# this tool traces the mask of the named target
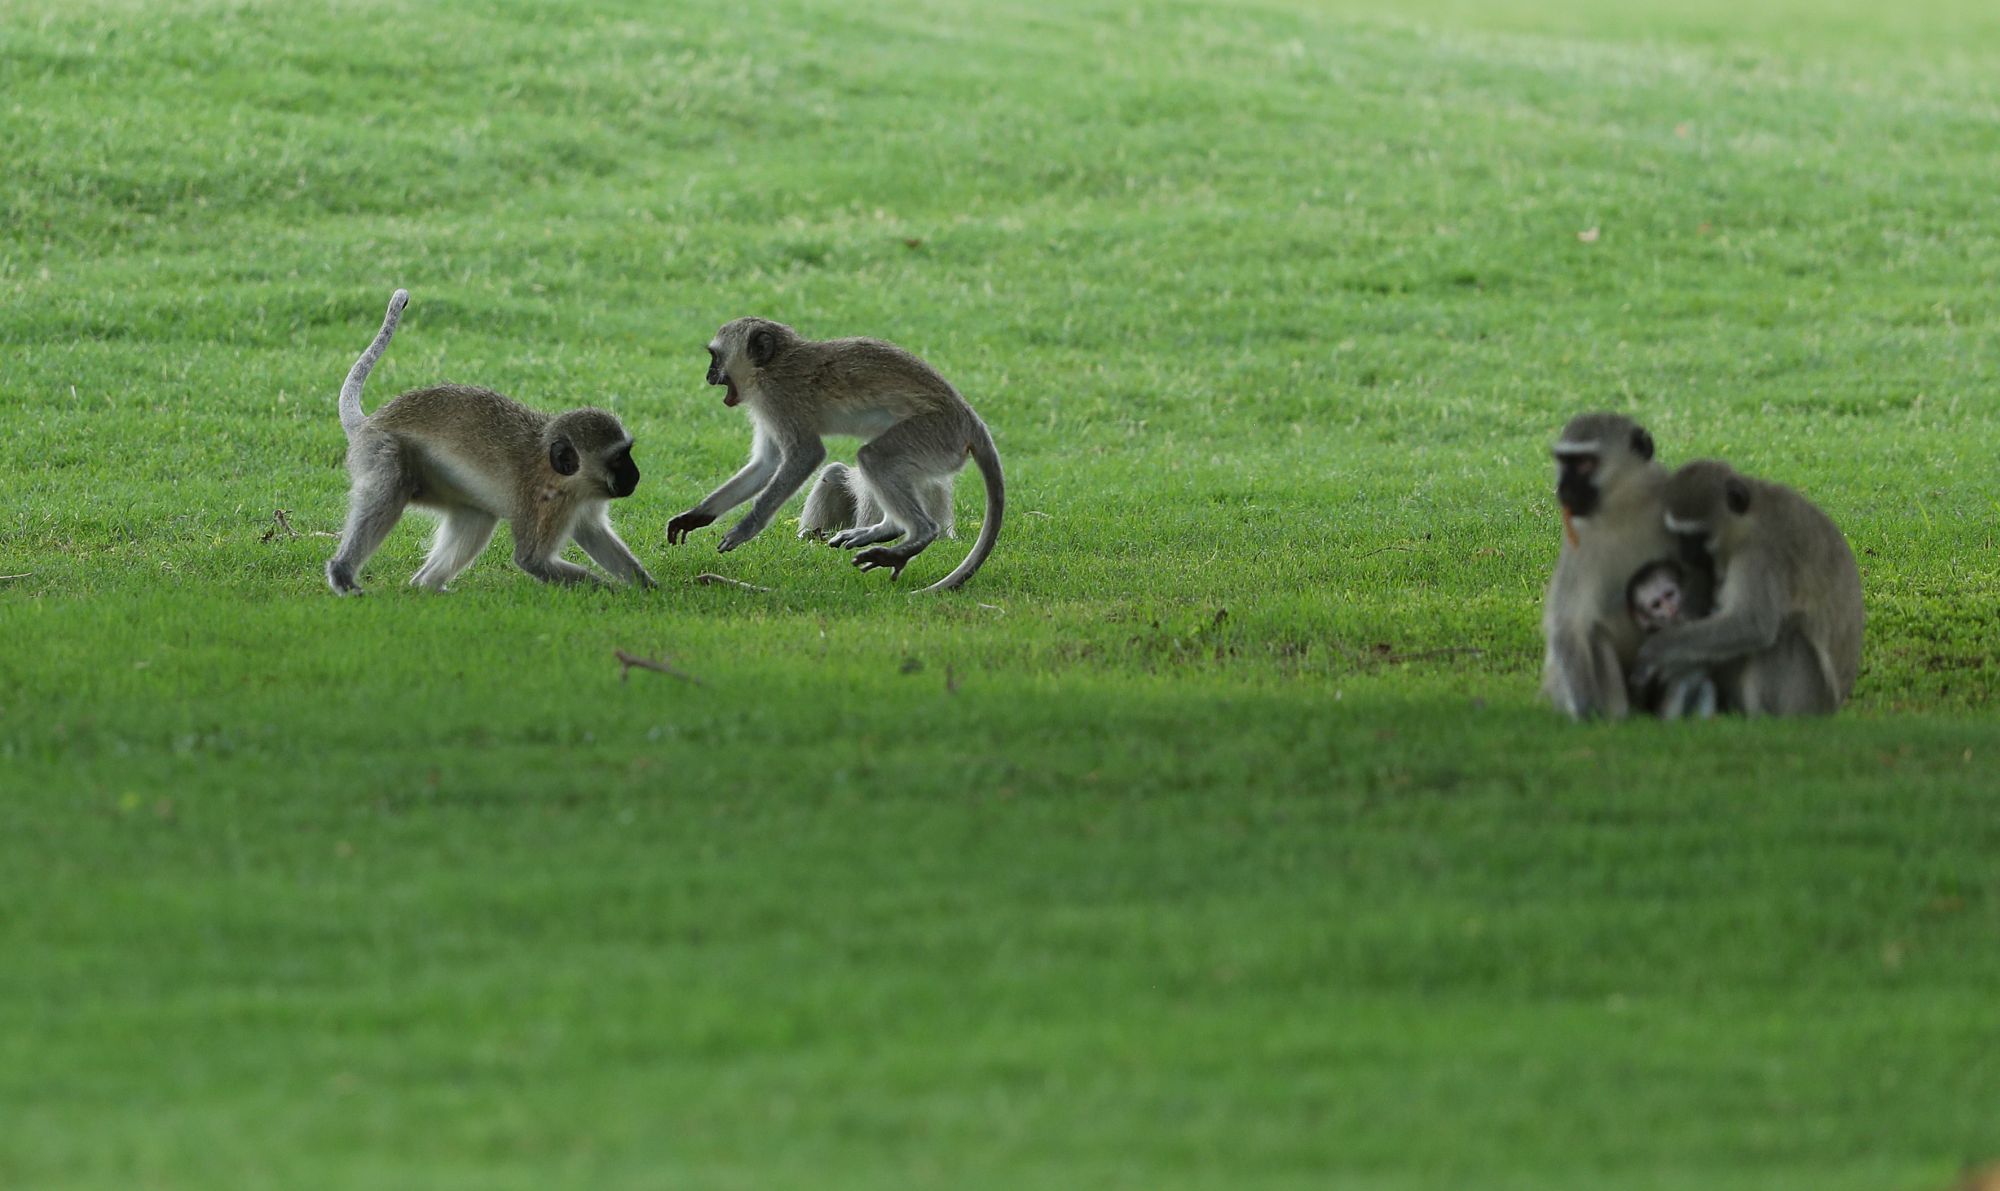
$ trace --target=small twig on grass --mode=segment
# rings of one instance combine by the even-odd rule
[[[1336,647],[1349,654],[1360,664],[1401,664],[1409,662],[1456,656],[1479,656],[1486,652],[1483,648],[1466,646],[1433,648],[1406,653],[1399,653],[1387,642],[1378,643],[1367,649],[1356,649],[1337,642]]]
[[[0,581],[4,581],[27,578],[32,576],[36,573],[31,571],[13,574],[0,575]]]
[[[279,508],[275,510],[273,515],[274,525],[265,531],[260,540],[264,543],[270,543],[277,535],[281,529],[288,538],[297,538],[299,534],[290,523],[286,509]]]
[[[312,531],[302,535],[290,522],[287,510],[275,509],[273,516],[274,525],[261,536],[260,541],[267,544],[277,537],[281,529],[288,538],[294,539],[303,536],[338,540],[339,534],[326,531]]]
[[[695,576],[693,582],[699,584],[728,586],[747,591],[763,593],[773,591],[773,588],[753,584],[712,573],[704,572]]]
[[[1472,656],[1484,655],[1485,650],[1475,647],[1446,647],[1419,651],[1413,653],[1399,654],[1392,653],[1381,659],[1388,662],[1398,663],[1442,657],[1463,655]]]
[[[620,678],[621,683],[628,681],[630,671],[635,668],[650,670],[668,675],[696,685],[702,685],[701,680],[677,668],[667,659],[650,659],[636,656],[621,649],[614,649],[614,655],[621,665]]]

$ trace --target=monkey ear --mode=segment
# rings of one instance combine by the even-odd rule
[[[1748,486],[1741,478],[1733,477],[1725,482],[1725,499],[1731,512],[1740,516],[1748,511],[1751,501],[1751,495]]]
[[[549,461],[552,468],[559,474],[565,476],[575,475],[580,467],[580,459],[576,450],[567,437],[557,437],[551,444],[549,450]]]
[[[1631,440],[1631,447],[1634,453],[1643,461],[1649,461],[1653,459],[1655,452],[1655,446],[1652,436],[1642,428],[1636,428],[1633,432]]]
[[[777,344],[775,335],[767,329],[759,328],[749,335],[747,346],[749,356],[753,365],[760,368],[766,366],[775,355]]]

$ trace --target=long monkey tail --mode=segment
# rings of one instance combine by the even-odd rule
[[[361,403],[362,390],[368,376],[386,349],[398,325],[409,296],[407,291],[399,288],[392,294],[380,331],[369,346],[353,365],[341,389],[339,401],[339,417],[344,432],[351,438],[361,427],[365,419]]]
[[[1001,528],[1005,504],[1005,487],[1000,458],[989,432],[983,423],[975,422],[978,434],[968,446],[968,452],[982,475],[986,492],[986,508],[980,531],[970,552],[957,568],[943,579],[921,590],[927,592],[957,589],[972,577],[991,553]]]

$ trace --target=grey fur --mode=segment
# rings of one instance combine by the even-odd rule
[[[409,296],[406,290],[399,288],[393,292],[381,327],[373,341],[352,367],[341,389],[339,403],[339,418],[344,431],[351,439],[365,420],[361,402],[363,386],[369,374],[384,352],[398,325]]]
[[[877,524],[883,517],[882,509],[870,492],[860,471],[840,462],[826,464],[810,490],[800,520],[799,538],[827,539],[838,531]],[[955,537],[955,511],[953,505],[953,477],[929,480],[921,490],[926,511],[941,525],[942,536]]]
[[[428,558],[410,582],[440,591],[484,551],[501,519],[510,521],[517,565],[547,583],[602,582],[594,573],[559,557],[572,537],[607,573],[649,588],[654,580],[609,526],[607,504],[635,489],[640,476],[629,455],[632,440],[614,414],[589,407],[549,416],[485,388],[446,384],[403,393],[368,417],[361,410],[362,386],[396,329],[408,293],[399,289],[392,298],[381,331],[350,372],[341,394],[341,421],[348,438],[349,509],[337,552],[325,567],[329,584],[339,595],[360,593],[358,575],[410,504],[440,517]]]
[[[1672,682],[1698,669],[1715,673],[1724,706],[1751,715],[1827,714],[1837,710],[1852,693],[1859,669],[1865,614],[1861,580],[1852,550],[1835,524],[1803,495],[1782,485],[1743,476],[1721,461],[1698,460],[1677,470],[1664,487],[1664,510],[1677,531],[1702,536],[1717,568],[1718,601],[1712,616],[1665,630],[1647,640],[1638,652],[1637,680]]]
[[[891,344],[871,339],[805,340],[787,325],[746,317],[724,325],[711,343],[708,382],[727,387],[726,405],[743,404],[754,425],[750,460],[735,476],[666,526],[668,541],[676,544],[754,496],[752,509],[722,537],[718,550],[728,552],[760,533],[825,458],[824,437],[830,433],[864,438],[854,468],[834,463],[818,477],[801,520],[802,536],[828,535],[829,544],[843,548],[867,546],[853,560],[862,569],[888,568],[894,575],[941,534],[951,533],[951,484],[968,457],[978,465],[986,488],[986,513],[972,550],[956,569],[924,591],[953,589],[968,581],[992,551],[1004,514],[1004,477],[990,432],[959,393],[922,359]]]
[[[1676,556],[1676,542],[1663,525],[1661,497],[1667,473],[1651,456],[1651,439],[1633,419],[1613,413],[1590,413],[1569,420],[1553,449],[1560,466],[1587,454],[1596,464],[1588,479],[1597,507],[1572,519],[1577,541],[1573,544],[1565,535],[1546,594],[1543,622],[1546,647],[1542,691],[1558,708],[1573,718],[1624,718],[1634,705],[1627,677],[1643,636],[1628,609],[1627,583],[1643,566]]]

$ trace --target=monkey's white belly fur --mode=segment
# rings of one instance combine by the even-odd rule
[[[819,431],[822,435],[851,436],[865,441],[874,439],[901,422],[925,412],[931,408],[921,395],[904,396],[882,395],[879,400],[867,403],[838,401],[826,403],[819,411]],[[762,413],[763,393],[753,385],[745,388],[744,397],[752,417],[762,425],[766,420]]]
[[[823,432],[834,435],[853,436],[866,440],[875,438],[903,419],[903,414],[879,407],[864,409],[842,408],[835,407],[827,410]]]
[[[480,469],[454,456],[436,443],[425,443],[418,452],[425,485],[412,503],[437,509],[468,506],[481,509],[496,516],[510,519],[517,515],[515,492],[489,483]]]

